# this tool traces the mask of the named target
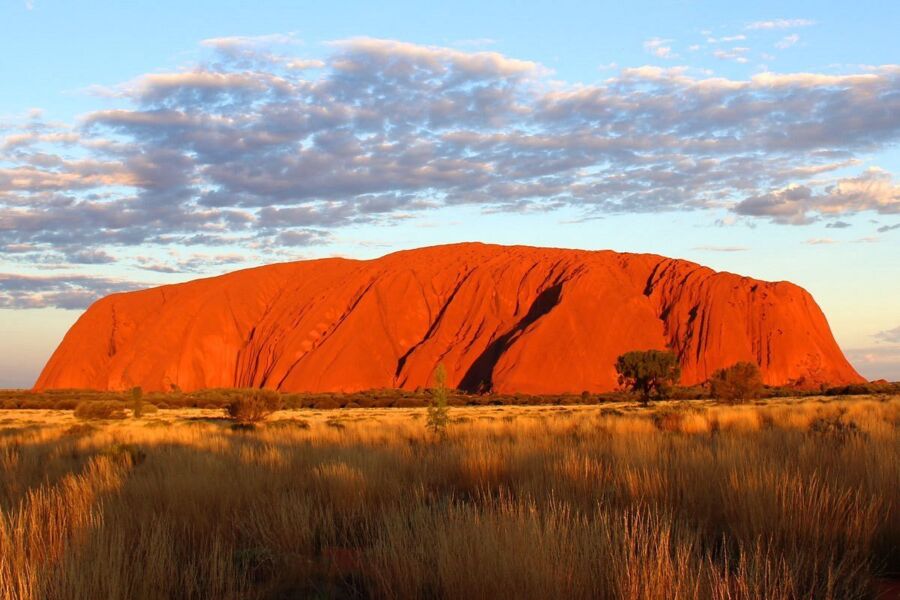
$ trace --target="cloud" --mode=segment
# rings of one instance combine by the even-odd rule
[[[900,343],[889,343],[869,347],[849,348],[845,349],[845,354],[848,359],[860,373],[871,380],[884,379],[891,381],[900,381]]]
[[[331,236],[328,232],[315,230],[303,229],[290,229],[280,232],[276,238],[279,244],[292,247],[299,246],[310,246],[327,242]]]
[[[659,38],[653,38],[644,42],[644,49],[658,58],[669,59],[677,57],[672,51],[671,45],[667,45],[672,41]]]
[[[113,263],[116,259],[110,254],[104,250],[100,249],[80,249],[67,252],[66,255],[68,262],[76,264],[102,264]]]
[[[746,54],[750,49],[746,47],[735,47],[727,50],[718,49],[713,52],[713,55],[717,58],[723,60],[729,60],[744,64],[750,61],[746,56]]]
[[[792,185],[767,193],[746,198],[733,207],[736,213],[747,216],[768,217],[777,223],[801,225],[810,223],[825,215],[851,214],[863,211],[873,211],[884,214],[900,214],[900,185],[896,184],[888,172],[873,166],[857,177],[843,178],[825,187],[819,192],[805,185]]]
[[[875,230],[879,233],[884,233],[898,229],[900,229],[900,223],[897,224],[881,226]]]
[[[799,34],[791,34],[782,38],[782,39],[775,43],[775,47],[782,49],[786,49],[798,43],[800,38]]]
[[[812,238],[804,241],[805,244],[810,245],[826,245],[837,244],[838,242],[831,238]]]
[[[374,67],[382,70],[375,75],[402,76],[411,74],[410,68],[423,69],[422,75],[432,74],[443,74],[449,71],[468,77],[515,77],[543,72],[537,63],[507,57],[497,52],[482,51],[468,52],[435,46],[428,46],[393,40],[358,37],[334,42],[332,45],[343,50],[343,54],[333,58],[331,66],[340,72],[357,73],[362,66]],[[396,73],[392,73],[388,65],[398,69]]]
[[[876,340],[884,342],[900,344],[900,325],[892,329],[881,331],[873,335]]]
[[[813,20],[799,18],[801,19],[780,19],[757,21],[748,23],[745,28],[749,30],[771,30],[795,28],[812,26],[817,23]]]
[[[134,282],[122,281],[108,278],[73,275],[39,276],[30,276],[0,273],[0,308],[43,308],[52,307],[66,309],[83,309],[99,298],[112,293],[131,290],[142,286]]]
[[[212,38],[204,39],[199,43],[203,46],[216,49],[229,51],[236,48],[259,47],[269,47],[273,45],[289,45],[298,44],[301,42],[291,33],[286,34],[269,34],[253,36],[233,36]]]
[[[196,255],[195,264],[219,268],[214,257],[223,253],[329,244],[341,228],[366,224],[387,225],[440,208],[469,205],[486,212],[543,212],[571,207],[591,216],[669,211],[709,211],[724,222],[738,217],[801,224],[866,212],[888,215],[898,213],[898,187],[890,173],[876,168],[836,178],[900,139],[900,67],[890,65],[844,74],[762,72],[746,80],[697,75],[683,67],[644,66],[620,69],[594,85],[558,81],[545,66],[488,51],[473,51],[366,38],[336,41],[321,55],[310,55],[292,35],[206,39],[210,60],[181,70],[145,74],[109,89],[103,107],[72,123],[53,123],[36,113],[11,124],[0,139],[0,251],[8,263],[88,265],[115,261],[118,267],[183,272],[183,259],[164,254],[169,248]],[[119,249],[138,247],[154,260],[140,261]],[[651,40],[653,49],[667,47],[668,40]]]
[[[203,272],[207,272],[211,269],[218,267],[232,267],[249,261],[252,257],[242,253],[238,253],[211,255],[202,253],[194,253],[187,257],[182,257],[176,252],[170,252],[170,259],[160,259],[155,257],[141,256],[137,257],[136,261],[138,268],[159,273],[174,274],[185,274]]]
[[[851,227],[851,224],[847,222],[838,220],[830,223],[826,224],[826,228],[831,228],[840,229],[844,228]]]
[[[725,36],[717,38],[713,37],[709,37],[706,39],[707,43],[713,44],[739,41],[743,41],[747,39],[746,35],[740,34],[735,35]]]

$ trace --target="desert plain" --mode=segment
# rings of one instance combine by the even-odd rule
[[[492,598],[890,598],[897,592],[893,580],[900,568],[900,395],[776,398],[728,406],[711,401],[611,402],[570,406],[497,406],[451,407],[443,436],[427,429],[427,408],[282,409],[254,428],[235,427],[220,408],[151,409],[114,420],[76,419],[71,410],[0,409],[0,598]]]

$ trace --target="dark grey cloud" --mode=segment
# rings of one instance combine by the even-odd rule
[[[76,264],[105,264],[115,262],[116,258],[104,250],[100,249],[77,249],[68,251],[64,257],[70,262]]]
[[[900,213],[898,187],[889,173],[873,168],[843,179],[836,176],[900,137],[900,66],[885,66],[847,75],[761,73],[747,80],[693,77],[683,68],[633,67],[599,83],[580,85],[558,82],[542,66],[491,52],[474,52],[363,38],[334,43],[324,57],[296,56],[292,35],[205,40],[214,56],[186,71],[148,74],[106,92],[117,106],[90,113],[76,124],[44,123],[39,116],[17,125],[0,139],[0,247],[5,255],[88,264],[108,261],[120,246],[162,247],[225,246],[255,248],[329,243],[331,230],[363,223],[386,223],[437,207],[469,204],[487,211],[547,211],[574,206],[593,219],[602,214],[691,210],[731,210],[740,217],[800,225],[827,218],[830,227],[839,227],[838,216],[867,211],[883,214]],[[177,260],[131,265],[162,272],[183,267]]]
[[[900,223],[892,225],[886,225],[878,227],[876,231],[879,233],[885,233],[893,230],[900,229]]]
[[[302,229],[291,229],[282,231],[277,235],[276,242],[283,246],[295,247],[298,246],[310,246],[329,242],[331,235],[329,232],[316,230]]]

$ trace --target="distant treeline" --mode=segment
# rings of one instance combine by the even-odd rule
[[[281,399],[285,409],[394,408],[426,407],[432,392],[427,389],[414,390],[380,389],[351,393],[282,393]],[[522,394],[471,394],[452,389],[448,398],[450,406],[558,405],[591,404],[636,400],[636,396],[630,392],[618,391],[603,393],[577,393],[534,395]],[[71,410],[84,401],[113,401],[129,403],[133,397],[130,389],[118,392],[85,390],[54,390],[35,392],[28,390],[0,390],[0,409],[44,409]],[[195,390],[194,392],[148,392],[143,395],[143,401],[161,409],[174,408],[222,408],[248,392],[240,388]],[[761,399],[806,396],[841,396],[883,394],[900,394],[900,382],[879,382],[847,385],[814,390],[791,387],[766,387],[760,395]],[[710,399],[709,386],[673,387],[668,397],[677,400]]]

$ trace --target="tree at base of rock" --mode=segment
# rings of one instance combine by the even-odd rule
[[[676,384],[680,378],[680,367],[677,357],[673,352],[658,350],[647,350],[645,351],[630,351],[618,357],[615,367],[619,378],[619,384],[640,395],[641,402],[647,404],[653,399],[663,399],[667,396],[672,385]]]
[[[714,372],[710,379],[710,392],[712,397],[726,402],[744,402],[749,399],[758,397],[763,386],[760,370],[756,364],[749,362],[739,362],[729,367],[720,369]]]

